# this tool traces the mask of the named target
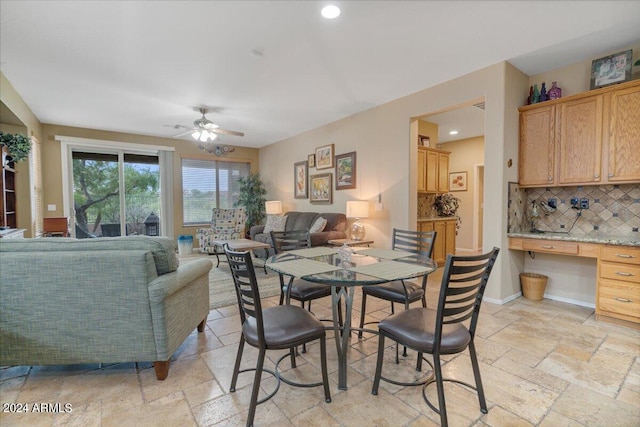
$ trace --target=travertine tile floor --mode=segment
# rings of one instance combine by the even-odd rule
[[[593,310],[548,300],[535,302],[520,298],[504,305],[483,304],[476,341],[489,409],[486,415],[480,413],[475,393],[453,384],[445,385],[450,426],[640,426],[640,331],[594,320]],[[204,334],[193,333],[175,354],[168,377],[165,381],[156,381],[151,363],[33,367],[8,367],[0,369],[0,426],[13,426],[240,426],[245,425],[252,373],[241,374],[237,392],[228,393],[240,329],[237,307],[231,306],[211,311]],[[321,387],[302,389],[283,384],[275,398],[258,406],[255,425],[263,426],[439,426],[439,418],[422,400],[420,387],[400,387],[382,382],[378,397],[370,395],[377,348],[377,336],[369,334],[360,341],[353,335],[349,354],[348,391],[337,390],[337,363],[333,338],[328,343],[332,403],[325,404]],[[289,371],[286,362],[281,365],[290,378],[304,381],[320,379],[318,349],[314,343],[298,360],[296,372]],[[407,380],[415,376],[415,354],[411,352],[396,366],[394,362],[394,347],[391,342],[385,354],[384,375]],[[71,404],[72,411],[67,413],[7,413],[9,403],[43,403]],[[444,375],[474,382],[467,352],[447,358]],[[389,304],[371,299],[368,304],[369,321],[389,315]],[[314,310],[321,319],[330,317],[329,299],[314,302]],[[429,302],[435,301],[439,280],[438,272],[429,278]],[[252,367],[256,359],[256,351],[247,345],[243,367]],[[271,390],[275,381],[266,374],[262,382],[262,392]],[[358,322],[360,299],[356,290],[353,319]],[[271,368],[282,352],[272,352],[266,364]],[[433,386],[427,390],[433,401],[437,401]],[[266,304],[278,304],[275,297],[266,300]]]

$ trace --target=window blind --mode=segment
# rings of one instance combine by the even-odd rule
[[[192,159],[182,159],[183,222],[184,226],[206,224],[211,223],[212,208],[232,208],[239,195],[239,187],[238,178],[249,176],[250,172],[250,164],[245,162],[234,162],[214,160]]]

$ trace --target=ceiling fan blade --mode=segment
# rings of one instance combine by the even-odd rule
[[[184,136],[188,134],[190,134],[196,129],[190,129],[186,131],[178,134],[177,135],[173,135],[172,138],[176,138]]]
[[[240,136],[240,137],[244,136],[244,133],[242,132],[235,131],[223,129],[221,128],[214,128],[216,129],[211,129],[210,132],[218,133],[223,134],[235,136]]]

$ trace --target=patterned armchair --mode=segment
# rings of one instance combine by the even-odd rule
[[[202,253],[208,253],[216,256],[218,262],[217,267],[220,261],[219,255],[224,255],[223,248],[214,244],[214,240],[231,240],[245,238],[246,218],[246,213],[244,208],[225,209],[219,208],[214,208],[213,211],[211,226],[210,228],[201,228],[197,229],[196,237],[199,241],[200,249]]]

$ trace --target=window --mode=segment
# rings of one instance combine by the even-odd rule
[[[211,222],[212,208],[232,208],[238,197],[239,184],[237,178],[249,176],[250,172],[250,164],[239,162],[215,161],[196,159],[182,159],[183,221],[184,226],[207,224]]]

